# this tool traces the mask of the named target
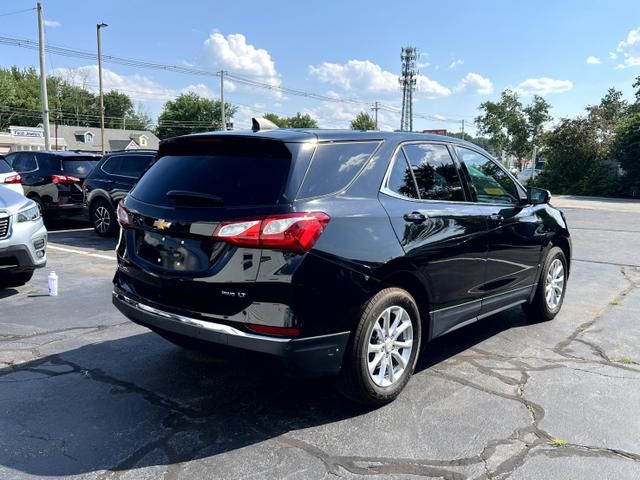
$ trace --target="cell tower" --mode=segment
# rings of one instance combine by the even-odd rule
[[[399,79],[399,83],[403,91],[401,122],[400,131],[412,131],[413,127],[412,118],[413,120],[412,105],[413,92],[416,87],[417,77],[418,73],[416,69],[416,63],[418,56],[417,48],[413,47],[402,47],[401,52],[402,70]]]

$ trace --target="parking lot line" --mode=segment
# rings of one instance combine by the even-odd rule
[[[87,231],[91,231],[95,229],[92,227],[88,227],[86,228],[76,228],[60,230],[52,230],[48,231],[49,235],[61,233],[73,233]]]
[[[80,250],[56,246],[49,243],[47,247],[48,249],[60,251],[64,252],[73,253],[94,257],[108,260],[115,261],[115,257],[93,253],[88,252]]]

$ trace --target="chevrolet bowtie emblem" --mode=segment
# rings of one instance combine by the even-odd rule
[[[159,230],[164,230],[169,228],[172,224],[171,222],[168,222],[163,219],[158,219],[153,222],[153,227]]]

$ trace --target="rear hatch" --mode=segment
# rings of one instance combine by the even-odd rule
[[[118,251],[129,265],[121,271],[121,279],[138,295],[165,306],[208,314],[228,316],[237,314],[257,299],[254,286],[263,250],[250,239],[232,235],[243,228],[249,232],[259,227],[259,219],[288,212],[292,209],[285,192],[292,164],[292,154],[285,143],[273,140],[227,136],[213,137],[182,137],[163,144],[155,162],[130,193],[119,213],[120,221],[128,222]],[[234,237],[222,239],[213,235],[224,225],[238,220],[249,222],[239,227],[229,226],[225,231]]]
[[[79,155],[64,157],[61,160],[61,169],[62,175],[57,176],[59,185],[68,185],[68,197],[67,201],[70,203],[83,203],[83,196],[82,185],[84,181],[89,174],[98,163],[101,157],[97,156],[85,156]]]

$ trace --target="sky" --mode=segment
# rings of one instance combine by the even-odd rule
[[[401,46],[415,46],[419,49],[417,89],[414,93],[414,130],[443,128],[458,132],[464,119],[466,132],[474,133],[473,121],[482,102],[496,99],[506,87],[518,91],[526,104],[534,93],[546,97],[555,119],[582,114],[586,105],[596,104],[611,86],[622,91],[628,100],[633,99],[633,79],[640,74],[640,1],[604,1],[589,0],[520,2],[508,1],[478,1],[436,2],[406,0],[402,2],[327,0],[317,2],[248,0],[232,2],[196,0],[169,1],[115,0],[43,0],[47,44],[96,52],[96,22],[110,25],[102,31],[103,54],[169,65],[178,65],[214,71],[223,70],[263,84],[318,94],[338,101],[325,101],[225,81],[225,100],[240,107],[234,119],[235,128],[248,128],[251,117],[270,112],[288,116],[299,112],[311,114],[325,128],[346,128],[358,112],[369,110],[376,100],[387,107],[378,117],[382,129],[399,129],[402,94],[398,84]],[[218,100],[220,93],[220,78],[104,63],[105,88],[122,90],[155,119],[165,102],[189,90]],[[37,40],[37,22],[34,1],[0,0],[0,35]],[[94,60],[46,54],[47,73],[57,75],[97,91],[97,66]],[[0,43],[0,66],[38,66],[38,52]]]

